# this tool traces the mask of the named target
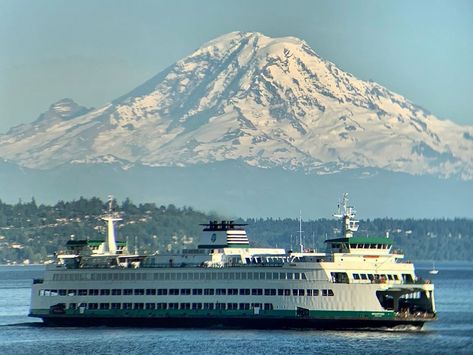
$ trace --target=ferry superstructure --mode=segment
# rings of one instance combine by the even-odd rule
[[[47,267],[43,278],[33,280],[30,316],[41,318],[47,325],[105,325],[183,327],[320,328],[343,329],[393,327],[409,325],[421,328],[424,323],[436,319],[433,283],[416,278],[413,263],[403,261],[403,255],[394,252],[390,238],[354,236],[358,226],[354,209],[348,205],[348,198],[346,194],[336,216],[342,220],[342,232],[339,238],[326,240],[327,253],[305,251],[293,252],[277,248],[251,248],[243,225],[228,221],[205,223],[197,249],[175,254],[142,256],[129,254],[124,243],[117,243],[115,239],[114,224],[120,218],[110,210],[104,218],[109,226],[106,241],[68,241],[67,253],[59,254],[56,261]]]

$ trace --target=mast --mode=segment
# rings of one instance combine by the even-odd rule
[[[114,222],[122,220],[117,213],[113,211],[113,196],[109,196],[108,203],[108,213],[101,218],[107,222],[107,235],[106,240],[104,246],[104,254],[116,254],[117,250],[114,226]]]
[[[353,237],[353,233],[358,230],[358,223],[359,221],[355,219],[356,212],[353,206],[349,206],[348,203],[349,199],[348,198],[348,193],[344,193],[343,198],[340,202],[338,206],[338,212],[332,216],[337,218],[342,219],[342,233],[343,237],[348,238]]]
[[[300,210],[299,227],[299,236],[300,248],[300,252],[303,253],[304,251],[302,236],[303,231],[302,230],[302,223],[301,210]]]

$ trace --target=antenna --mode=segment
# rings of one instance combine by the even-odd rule
[[[299,224],[299,232],[298,230],[299,236],[299,244],[301,254],[303,252],[302,237],[302,224],[301,211],[300,209]]]

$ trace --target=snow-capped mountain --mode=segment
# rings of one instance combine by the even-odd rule
[[[473,126],[462,126],[437,118],[400,95],[392,92],[376,83],[360,80],[320,57],[303,41],[293,37],[271,38],[258,33],[233,32],[211,41],[129,93],[98,109],[88,110],[68,100],[59,101],[33,123],[16,127],[0,137],[0,157],[26,167],[45,169],[68,163],[104,163],[117,162],[124,166],[135,164],[151,166],[185,166],[231,160],[238,160],[255,167],[279,167],[323,173],[330,173],[346,169],[367,167],[414,174],[430,174],[443,177],[458,176],[464,179],[473,179]]]

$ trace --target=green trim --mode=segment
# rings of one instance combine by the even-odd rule
[[[85,310],[84,313],[80,313],[79,309],[73,310],[66,310],[66,314],[59,314],[51,313],[46,309],[33,309],[28,316],[35,317],[41,317],[45,316],[54,317],[66,317],[70,316],[79,317],[110,317],[125,318],[129,317],[136,318],[179,318],[198,318],[205,317],[228,318],[298,318],[321,319],[364,319],[368,320],[381,319],[394,319],[396,314],[392,311],[335,311],[309,310],[309,316],[299,317],[296,310],[260,310],[259,314],[254,314],[253,309],[247,310],[147,310],[143,309],[137,310]]]
[[[349,238],[339,238],[326,240],[325,243],[329,243],[336,242],[340,243],[357,244],[383,244],[392,245],[393,243],[394,242],[390,239],[385,237],[353,237]]]

